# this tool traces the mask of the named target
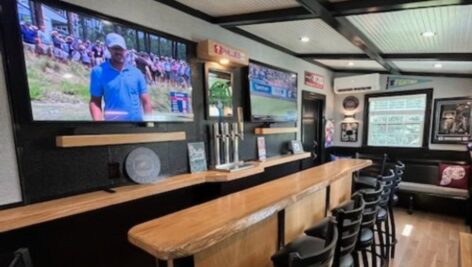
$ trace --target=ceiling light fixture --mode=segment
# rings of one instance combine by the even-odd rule
[[[437,63],[433,65],[435,69],[436,68],[439,69],[440,67],[441,69],[443,65],[439,63]]]
[[[219,62],[221,63],[219,64],[226,65],[229,63],[229,60],[225,58],[221,59]]]
[[[424,31],[426,32],[422,32],[421,35],[422,36],[426,38],[428,38],[436,36],[436,32],[430,31]]]
[[[347,66],[351,67],[355,65],[354,62],[351,61],[347,63]]]
[[[302,36],[301,38],[300,36],[300,41],[305,43],[310,41],[310,38],[306,36]]]

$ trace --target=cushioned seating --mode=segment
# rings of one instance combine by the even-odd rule
[[[377,221],[382,221],[386,219],[387,217],[387,210],[383,208],[380,208],[377,215]]]
[[[349,254],[348,254],[344,256],[340,259],[339,267],[349,267],[354,266],[354,258]]]
[[[318,224],[305,231],[305,235],[300,236],[286,245],[274,254],[271,259],[275,267],[331,267],[335,253],[335,249],[338,238],[338,231],[334,219],[330,217],[324,219]]]
[[[359,235],[359,241],[362,243],[368,243],[369,246],[373,239],[373,231],[371,229],[367,228],[362,228]]]
[[[452,188],[439,186],[430,184],[426,184],[410,182],[406,182],[402,181],[399,185],[400,191],[417,192],[431,194],[438,196],[446,197],[451,198],[461,199],[465,200],[469,198],[468,190],[462,189]]]
[[[394,194],[396,195],[393,195],[393,198],[392,203],[394,206],[398,204],[399,200],[399,199],[398,195]]]
[[[275,266],[281,267],[284,266],[289,267],[289,259],[290,253],[298,253],[301,258],[305,258],[313,254],[314,252],[323,250],[325,244],[325,240],[316,237],[306,236],[302,236],[288,244],[281,249],[272,256],[272,260]]]

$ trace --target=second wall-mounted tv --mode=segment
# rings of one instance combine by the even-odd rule
[[[269,122],[291,122],[297,120],[297,74],[292,72],[257,62],[251,61],[249,65],[249,82],[251,114],[252,121]]]
[[[33,121],[87,122],[92,121],[135,122],[146,121],[193,121],[191,69],[188,57],[187,43],[121,20],[116,20],[79,8],[67,4],[26,0],[16,0],[17,15],[22,42],[32,117]]]

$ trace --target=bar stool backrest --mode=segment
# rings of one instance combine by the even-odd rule
[[[373,227],[375,224],[378,212],[380,208],[379,204],[381,200],[381,196],[383,191],[383,186],[381,180],[377,181],[375,189],[362,189],[358,191],[363,197],[365,202],[365,206],[363,214],[362,223],[362,227]]]
[[[381,196],[381,200],[379,204],[382,207],[387,207],[389,204],[391,199],[393,198],[394,190],[396,186],[396,180],[397,176],[393,169],[389,169],[386,175],[380,176],[379,175],[379,180],[380,180],[383,187],[383,190]]]
[[[338,237],[338,231],[336,226],[336,222],[331,218],[326,218],[315,228],[316,233],[312,233],[309,235],[325,239],[325,246],[323,250],[316,252],[311,255],[302,258],[299,253],[291,253],[289,256],[289,267],[331,267],[334,257],[335,248],[337,243]]]
[[[9,263],[8,267],[33,267],[33,265],[29,251],[27,248],[21,248],[14,252],[14,258],[10,264]]]
[[[388,157],[389,156],[385,153],[381,155],[375,154],[369,154],[355,153],[356,159],[367,159],[372,160],[372,165],[357,172],[358,176],[362,175],[371,176],[375,177],[384,173]]]
[[[350,201],[345,204],[338,207],[332,210],[332,214],[336,219],[338,231],[338,242],[336,247],[335,256],[335,266],[337,266],[336,261],[337,260],[346,255],[350,254],[354,251],[356,244],[362,221],[362,217],[364,210],[365,202],[361,194],[357,193],[352,196]]]

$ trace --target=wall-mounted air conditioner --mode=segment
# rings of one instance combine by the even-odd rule
[[[377,73],[373,74],[363,75],[344,77],[334,79],[334,90],[335,94],[349,94],[376,91],[380,90],[380,74]]]

